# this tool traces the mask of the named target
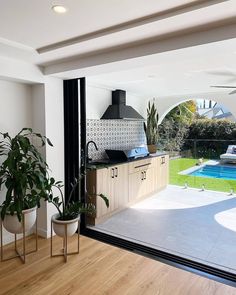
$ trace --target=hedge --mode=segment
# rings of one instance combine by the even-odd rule
[[[229,144],[236,144],[236,122],[232,122],[228,120],[220,119],[222,120],[210,119],[196,119],[189,124],[185,124],[171,120],[164,120],[162,124],[159,127],[159,147],[166,150],[171,151],[177,151],[186,155],[198,158],[202,157],[214,159],[214,158],[218,159],[220,155],[225,152]]]
[[[218,159],[221,154],[226,152],[228,145],[232,144],[236,144],[236,127],[236,123],[228,120],[204,119],[200,119],[192,122],[189,127],[188,137],[187,137],[183,146],[183,150],[191,150],[192,156],[198,158],[202,157],[212,159]],[[195,143],[195,149],[194,146],[194,141],[189,140],[192,139],[197,140]],[[207,140],[209,141],[204,141],[204,139]],[[234,139],[235,141],[230,141]]]
[[[197,119],[199,120],[195,120],[190,124],[188,134],[188,139],[227,139],[231,140],[236,139],[236,122],[232,122],[228,120],[222,119],[218,120],[214,119]]]

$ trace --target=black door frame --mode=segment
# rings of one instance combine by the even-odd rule
[[[85,156],[86,147],[86,83],[85,78],[77,78],[63,81],[64,97],[64,150],[65,168],[64,172],[65,176],[64,182],[65,186],[65,197],[69,196],[71,185],[78,176],[80,174],[86,175],[86,154]],[[85,202],[86,188],[86,176],[81,180],[77,190],[72,197],[75,201],[79,199],[83,202]],[[84,228],[85,226],[85,219],[83,215],[81,218],[81,227]]]
[[[78,95],[78,82],[77,78],[72,80],[63,80],[64,96],[64,154],[65,164],[64,162],[65,171],[64,188],[66,198],[69,194],[71,189],[71,185],[77,177],[79,173],[79,166],[76,164],[79,163],[79,153],[76,151],[79,151],[79,123],[78,110],[79,106]],[[78,190],[73,197],[78,194]]]
[[[79,175],[79,172],[86,174],[86,162],[85,158],[86,144],[86,78],[79,78],[78,79],[66,80],[64,82],[64,110],[65,162],[65,195],[69,192],[70,184],[73,179]],[[86,236],[139,254],[152,258],[165,263],[200,275],[232,286],[236,287],[236,275],[232,274],[232,273],[185,258],[163,251],[154,249],[150,247],[146,246],[104,233],[86,227],[84,216],[81,223],[81,233]],[[85,202],[86,192],[86,175],[81,183],[80,190],[77,195]],[[79,160],[79,154],[81,155]]]

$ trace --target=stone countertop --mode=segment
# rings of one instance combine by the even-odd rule
[[[110,167],[127,163],[130,163],[135,161],[139,161],[145,159],[151,158],[154,157],[158,157],[166,155],[168,155],[168,152],[162,151],[157,151],[157,152],[153,154],[149,154],[149,156],[142,157],[134,159],[133,159],[126,161],[119,162],[115,161],[111,161],[108,159],[98,160],[90,162],[92,163],[87,164],[87,169],[88,171],[93,170],[105,168],[109,168]]]

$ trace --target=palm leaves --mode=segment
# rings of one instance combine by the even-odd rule
[[[184,102],[180,104],[170,111],[166,116],[167,119],[172,119],[177,122],[185,122],[189,123],[194,119],[196,111],[196,104],[195,102],[191,100],[191,101]]]

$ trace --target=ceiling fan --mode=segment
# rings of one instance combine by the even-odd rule
[[[235,82],[236,78],[236,72],[228,69],[224,69],[226,70],[209,70],[205,72],[212,75],[214,75],[226,77],[228,77],[226,83]],[[215,88],[230,89],[236,89],[236,86],[222,85],[213,85],[215,86],[210,86]],[[234,90],[229,93],[230,94],[235,94],[236,92],[236,90]]]
[[[236,86],[232,86],[220,85],[213,85],[215,86],[210,86],[214,88],[231,89],[236,89]],[[229,95],[234,94],[236,93],[236,90],[234,90],[230,92]]]
[[[227,78],[227,82],[229,83],[231,82],[235,82],[236,80],[236,72],[233,70],[229,69],[225,68],[227,69],[219,69],[207,70],[204,72],[211,75],[220,76]]]

